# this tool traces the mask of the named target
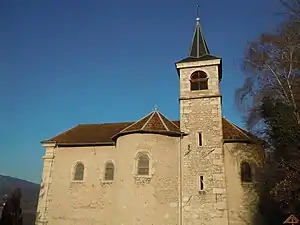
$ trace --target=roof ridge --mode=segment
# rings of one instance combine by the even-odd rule
[[[152,112],[148,114],[135,122],[134,122],[120,131],[117,133],[120,133],[124,131],[132,126],[136,124],[140,121],[144,119],[149,116]]]
[[[147,125],[154,115],[155,113],[155,111],[152,111],[152,112],[147,115],[153,114],[149,117],[149,118],[144,124],[141,128],[142,131]]]
[[[161,116],[162,114],[161,113],[156,111],[156,112],[158,115],[160,120],[164,126],[167,131],[171,131],[170,130],[167,126],[163,120]]]
[[[224,117],[222,118],[224,119],[230,124],[237,130],[241,133],[248,137],[250,139],[252,139],[249,135],[244,132],[243,129],[240,128],[232,122],[231,122]]]
[[[160,113],[165,119],[169,121],[175,126],[180,129],[180,126],[179,126],[173,122],[175,121],[180,123],[180,119],[178,120],[174,120],[174,121],[169,119],[169,118],[164,115],[165,114]]]

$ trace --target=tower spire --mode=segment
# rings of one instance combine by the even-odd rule
[[[202,33],[200,22],[199,13],[199,5],[197,5],[196,12],[196,25],[192,42],[189,53],[189,57],[200,58],[200,57],[205,55],[209,55],[210,53],[208,48],[204,37]]]

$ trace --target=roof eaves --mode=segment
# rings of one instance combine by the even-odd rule
[[[179,63],[197,62],[198,61],[206,61],[219,59],[221,60],[222,58],[218,56],[216,56],[209,54],[205,54],[207,55],[203,55],[200,57],[196,57],[190,56],[182,59],[176,62],[175,61],[175,65]]]
[[[113,142],[101,142],[85,143],[57,143],[57,146],[62,147],[81,147],[96,146],[108,146],[115,145],[115,142],[111,141]]]
[[[255,142],[253,140],[249,139],[223,139],[223,142],[226,143],[249,143],[254,144]]]
[[[44,144],[54,144],[58,142],[54,141],[48,140],[44,140],[39,143]]]
[[[159,134],[163,135],[172,136],[178,137],[186,135],[184,132],[178,131],[163,131],[159,130],[161,131],[155,130],[131,130],[129,131],[125,131],[121,133],[119,133],[116,135],[115,135],[114,139],[115,141],[118,137],[126,135],[135,133],[146,134],[146,133],[149,134]]]

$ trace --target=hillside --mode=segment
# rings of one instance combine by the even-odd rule
[[[40,186],[39,184],[34,183],[13,177],[5,176],[0,175],[0,198],[1,198],[5,195],[10,195],[13,189],[17,187],[21,188],[22,196],[22,200],[21,202],[23,210],[24,221],[24,225],[34,225],[37,204]]]

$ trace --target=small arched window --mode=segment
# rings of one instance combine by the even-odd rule
[[[107,164],[106,162],[105,171],[104,180],[109,181],[113,181],[114,179],[114,164],[112,162],[108,162]]]
[[[149,175],[149,157],[145,154],[143,154],[138,157],[137,170],[137,174],[140,175]]]
[[[252,170],[250,164],[246,162],[243,162],[241,165],[241,178],[242,182],[251,182],[252,180]]]
[[[82,181],[84,177],[84,167],[83,163],[77,163],[75,167],[74,180],[78,181]]]
[[[206,73],[202,71],[197,71],[193,73],[192,74],[190,78],[190,87],[191,91],[198,90],[204,90],[208,89],[208,78]]]

